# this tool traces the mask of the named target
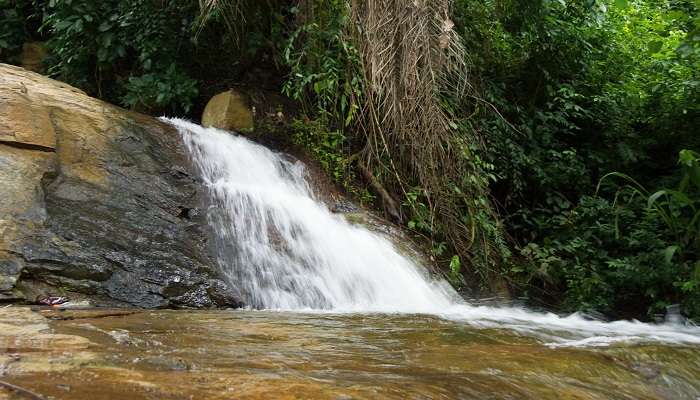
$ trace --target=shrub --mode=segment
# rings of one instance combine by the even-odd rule
[[[31,39],[38,34],[34,30],[34,26],[37,22],[36,10],[34,6],[34,2],[26,0],[0,0],[0,61],[7,62],[15,61],[14,58],[21,52],[23,43]]]
[[[86,0],[51,0],[45,7],[44,29],[50,37],[48,44],[52,54],[50,72],[59,78],[84,89],[93,95],[128,106],[134,106],[154,112],[161,111],[187,110],[196,92],[193,88],[195,84],[186,74],[182,66],[193,47],[191,27],[198,10],[195,2],[184,0],[161,2],[146,0],[108,0],[97,2]],[[153,92],[162,89],[163,94]]]

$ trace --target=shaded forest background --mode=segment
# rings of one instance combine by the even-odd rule
[[[338,184],[361,202],[384,211],[386,216],[428,240],[435,258],[452,284],[472,294],[508,290],[534,304],[569,311],[594,311],[612,317],[653,318],[671,304],[680,304],[685,315],[700,319],[700,89],[700,0],[441,0],[431,1],[363,0],[236,1],[194,0],[0,0],[0,62],[19,63],[23,43],[41,41],[47,45],[46,73],[107,101],[154,115],[167,114],[197,119],[210,96],[233,86],[252,86],[280,92],[297,101],[300,115],[280,132],[308,151]]]

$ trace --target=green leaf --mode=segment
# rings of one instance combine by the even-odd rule
[[[668,190],[663,189],[658,191],[654,193],[648,198],[647,207],[650,208],[654,205],[657,200],[662,196],[668,194]]]
[[[662,48],[663,46],[663,42],[661,41],[653,41],[649,43],[648,47],[648,51],[650,54],[654,54],[659,52]]]
[[[628,0],[615,0],[614,3],[614,5],[618,8],[625,9],[629,7],[629,3]]]
[[[676,245],[672,245],[667,247],[664,251],[664,259],[666,264],[670,264],[675,254],[680,248],[680,247]]]
[[[57,22],[54,26],[55,30],[63,30],[71,26],[72,26],[73,22],[69,20],[64,20]]]

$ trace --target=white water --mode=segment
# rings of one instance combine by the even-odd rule
[[[474,306],[465,303],[445,281],[430,279],[423,268],[399,252],[390,241],[378,234],[349,223],[341,216],[333,214],[324,204],[316,199],[306,179],[303,164],[228,132],[201,126],[177,119],[165,119],[178,129],[211,197],[207,217],[216,234],[216,250],[221,269],[232,285],[238,288],[244,301],[252,308],[296,311],[416,313],[430,314],[487,328],[506,328],[544,339],[551,346],[569,345],[580,346],[605,345],[620,341],[657,341],[669,343],[700,344],[700,328],[673,324],[650,325],[634,321],[599,322],[586,319],[579,315],[562,317],[549,313],[539,313],[517,308]]]

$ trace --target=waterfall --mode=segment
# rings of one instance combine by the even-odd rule
[[[489,328],[506,328],[547,339],[554,345],[604,345],[618,341],[661,341],[679,343],[700,343],[700,328],[676,324],[649,325],[635,321],[602,322],[589,320],[578,314],[562,317],[549,313],[538,313],[517,308],[474,306],[465,303],[444,280],[431,278],[422,267],[400,252],[391,241],[379,234],[346,221],[343,216],[332,213],[316,196],[305,178],[305,168],[302,163],[229,132],[200,126],[183,120],[163,118],[177,128],[210,196],[207,218],[215,233],[215,249],[222,272],[239,291],[245,303],[253,309],[359,312],[426,313]]]
[[[446,283],[429,279],[425,271],[399,252],[389,240],[364,228],[348,223],[343,216],[332,213],[325,204],[317,200],[305,177],[305,168],[303,164],[229,132],[205,128],[179,120],[171,120],[180,130],[185,144],[211,195],[212,204],[208,213],[209,222],[216,232],[218,258],[222,271],[240,291],[245,303],[255,308],[297,310],[302,309],[317,309],[351,311],[433,312],[450,306],[457,295]]]

